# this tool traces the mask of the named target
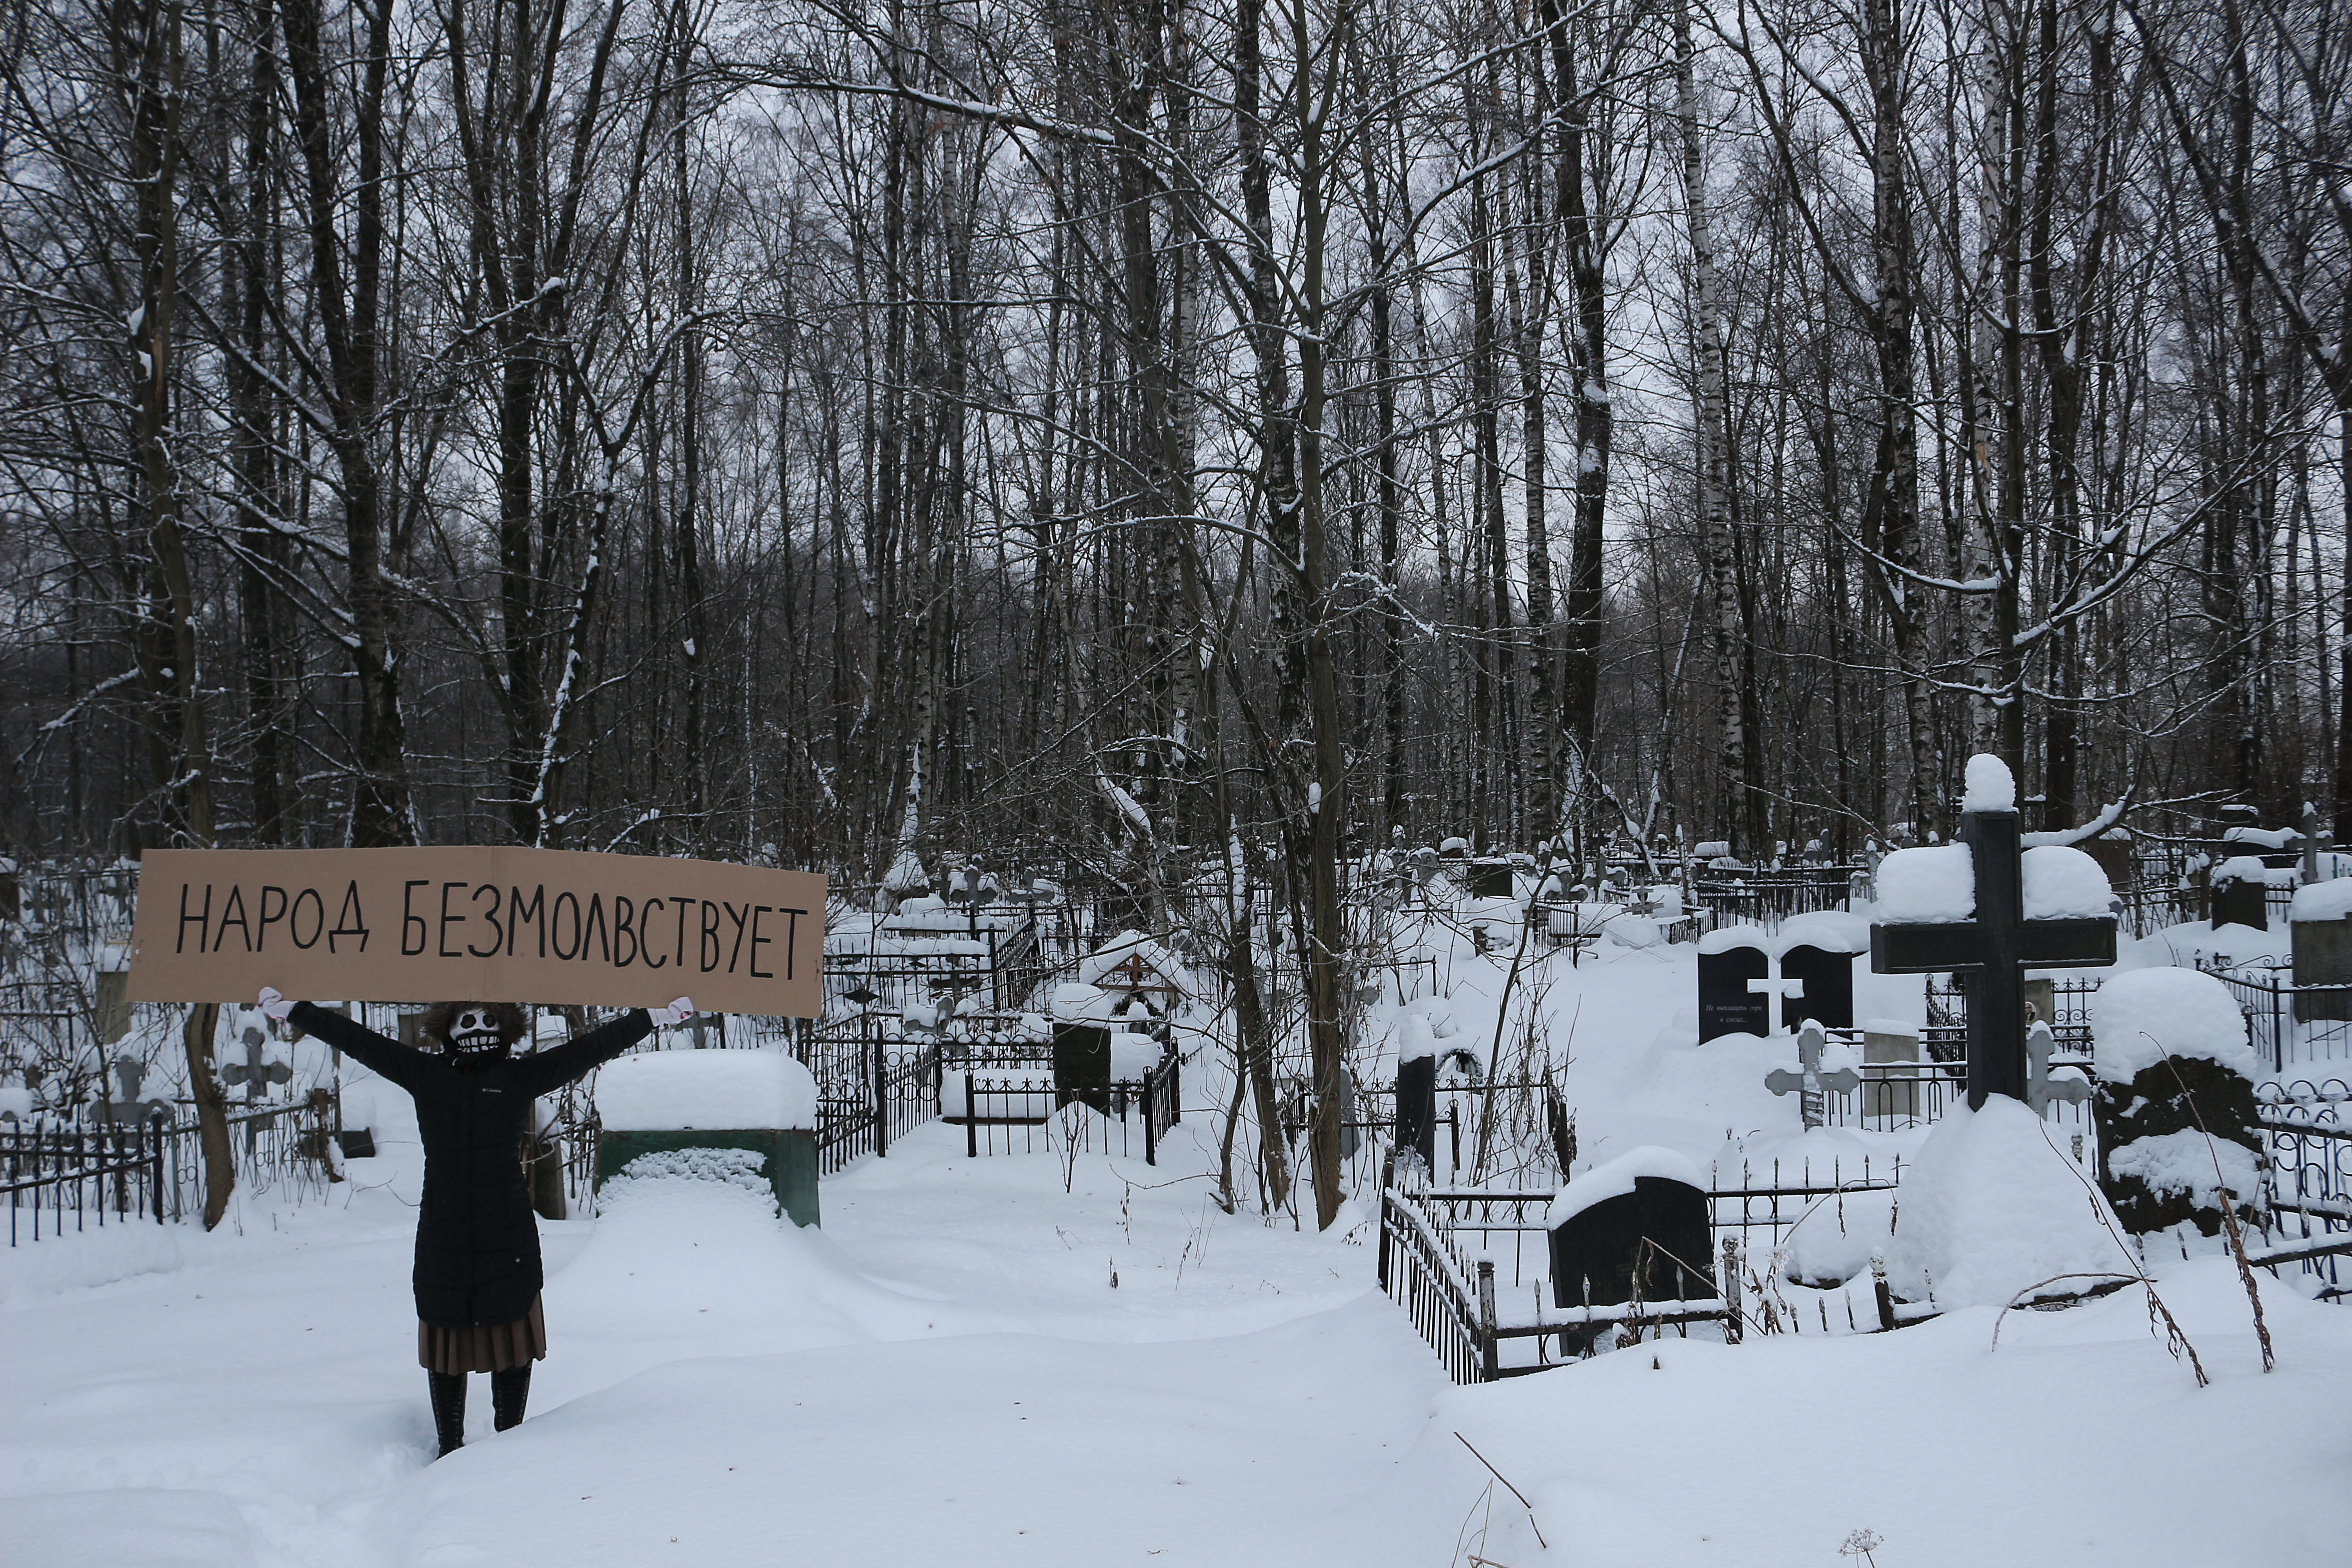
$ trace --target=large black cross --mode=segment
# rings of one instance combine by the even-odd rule
[[[1975,881],[1975,919],[1955,922],[1875,924],[1872,927],[1871,969],[1881,973],[1953,973],[1960,983],[1968,1005],[1968,1102],[1974,1110],[1993,1092],[2026,1100],[2029,1087],[2024,1038],[2023,970],[2110,965],[2116,959],[2116,921],[2110,917],[2026,921],[2022,910],[2020,819],[2015,812],[1965,812],[1956,837],[1971,847]]]

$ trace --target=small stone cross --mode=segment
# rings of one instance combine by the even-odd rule
[[[2025,1047],[2028,1062],[2028,1087],[2026,1100],[2038,1115],[2046,1116],[2051,1104],[2056,1100],[2081,1105],[2092,1097],[2091,1084],[2077,1077],[2056,1080],[2051,1076],[2050,1058],[2055,1047],[2054,1035],[2047,1023],[2036,1022],[2028,1028]]]
[[[1799,1033],[1800,1073],[1778,1068],[1767,1075],[1764,1085],[1776,1095],[1783,1096],[1798,1090],[1803,1126],[1809,1131],[1826,1124],[1825,1092],[1851,1093],[1860,1087],[1860,1076],[1850,1068],[1824,1073],[1820,1067],[1826,1039],[1821,1024],[1808,1019]],[[1750,981],[1751,989],[1766,983]]]
[[[113,1068],[121,1090],[110,1108],[105,1106],[95,1108],[100,1118],[135,1124],[142,1124],[157,1114],[169,1115],[172,1110],[170,1102],[161,1100],[142,1100],[139,1094],[148,1069],[144,1065],[131,1056],[121,1055],[115,1059]]]
[[[266,1061],[263,1055],[267,1036],[257,1025],[249,1024],[243,1029],[242,1039],[247,1058],[245,1062],[231,1062],[222,1069],[222,1079],[231,1085],[246,1085],[248,1103],[265,1099],[268,1084],[289,1082],[292,1076],[292,1068],[285,1063]]]
[[[1784,1001],[1801,999],[1804,994],[1804,983],[1801,979],[1780,976],[1777,973],[1779,966],[1776,960],[1772,966],[1776,973],[1771,977],[1748,979],[1746,989],[1751,994],[1765,995]],[[1768,1005],[1767,1035],[1779,1034],[1785,1026],[1780,1016],[1781,1009]]]

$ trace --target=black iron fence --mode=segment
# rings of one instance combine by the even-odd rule
[[[1738,1294],[1728,1283],[1720,1297],[1690,1296],[1673,1289],[1684,1262],[1659,1255],[1636,1270],[1636,1279],[1661,1287],[1657,1296],[1640,1289],[1627,1302],[1562,1309],[1552,1302],[1546,1212],[1554,1194],[1544,1190],[1436,1187],[1423,1180],[1415,1162],[1392,1163],[1384,1170],[1378,1272],[1383,1289],[1403,1308],[1457,1384],[1487,1382],[1546,1370],[1586,1352],[1602,1331],[1685,1333],[1693,1322],[1719,1321],[1727,1342],[1738,1342],[1743,1332]],[[1725,1280],[1737,1279],[1738,1245],[1726,1237],[1720,1264]],[[1504,1279],[1500,1253],[1508,1248],[1510,1278]]]
[[[1798,914],[1846,909],[1856,875],[1867,875],[1868,868],[1858,865],[1835,865],[1769,871],[1705,874],[1692,879],[1692,900],[1710,912],[1716,926],[1754,922],[1770,929]]]
[[[2265,1180],[2271,1249],[2292,1250],[2352,1235],[2352,1125],[2346,1122],[2347,1107],[2352,1107],[2352,1087],[2343,1079],[2265,1083],[2257,1087],[2258,1110],[2268,1146],[2269,1166]],[[2340,1255],[2330,1255],[2300,1259],[2303,1272],[2321,1277],[2324,1293],[2343,1300]]]
[[[2284,1073],[2290,1067],[2312,1063],[2352,1060],[2352,985],[2305,985],[2294,983],[2291,966],[2264,963],[2226,966],[2203,963],[2199,966],[2228,985],[2247,1020],[2248,1042],[2273,1072]]]
[[[1053,1152],[1067,1156],[1090,1151],[1132,1158],[1139,1137],[1145,1163],[1156,1165],[1160,1142],[1181,1120],[1181,1056],[1171,1051],[1139,1079],[1116,1080],[1080,1087],[1057,1087],[1050,1060],[967,1062],[944,1068],[940,1099],[943,1120],[965,1128],[967,1155]]]
[[[198,1127],[193,1121],[171,1121],[160,1115],[146,1123],[28,1123],[0,1130],[0,1162],[5,1162],[12,1246],[71,1229],[133,1220],[176,1221],[202,1213],[205,1187]],[[268,1104],[233,1111],[226,1121],[238,1189],[257,1194],[293,1188],[299,1194],[322,1190],[333,1177],[328,1146],[329,1113],[323,1096],[310,1102]]]

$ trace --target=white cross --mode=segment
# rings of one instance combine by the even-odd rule
[[[1820,1066],[1826,1041],[1822,1026],[1815,1020],[1806,1020],[1799,1034],[1800,1073],[1778,1068],[1767,1075],[1765,1085],[1773,1094],[1784,1096],[1795,1090],[1800,1093],[1801,1114],[1807,1131],[1824,1125],[1826,1118],[1825,1092],[1850,1093],[1860,1087],[1860,1076],[1849,1068],[1823,1073]],[[1751,989],[1761,983],[1750,982]]]
[[[1785,978],[1778,975],[1779,965],[1776,959],[1772,963],[1774,973],[1770,978],[1749,979],[1746,984],[1749,994],[1766,995],[1778,999],[1794,1000],[1803,998],[1804,982],[1801,979]],[[1780,1008],[1768,1005],[1767,1036],[1778,1035],[1783,1032]]]
[[[2091,1099],[2092,1087],[2081,1078],[2053,1079],[2048,1062],[2055,1046],[2054,1036],[2047,1022],[2037,1022],[2029,1026],[2025,1045],[2028,1066],[2027,1102],[2040,1115],[2045,1115],[2053,1100],[2080,1104]]]

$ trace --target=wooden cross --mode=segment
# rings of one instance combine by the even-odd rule
[[[2028,1091],[2022,973],[2026,968],[2098,967],[2116,962],[2116,921],[2113,916],[2029,921],[2022,914],[2020,817],[2013,810],[1966,812],[1956,837],[1971,847],[1975,882],[1974,919],[1951,922],[1874,924],[1872,928],[1872,969],[1880,973],[1951,973],[1958,978],[1968,1003],[1968,1103],[1975,1110],[1991,1092],[2025,1100]]]
[[[1820,1069],[1826,1033],[1817,1021],[1807,1020],[1799,1033],[1800,1072],[1792,1073],[1785,1069],[1773,1069],[1765,1079],[1766,1088],[1780,1097],[1797,1090],[1804,1126],[1808,1131],[1822,1126],[1826,1119],[1825,1092],[1851,1093],[1861,1086],[1860,1075],[1849,1068],[1824,1073]],[[1751,988],[1761,983],[1750,982]]]
[[[245,1084],[248,1102],[264,1100],[268,1084],[289,1082],[293,1071],[286,1063],[265,1061],[263,1053],[267,1036],[259,1026],[249,1024],[243,1030],[242,1038],[247,1055],[244,1063],[231,1062],[223,1068],[221,1077],[230,1085]]]
[[[2092,1097],[2091,1084],[2080,1078],[2053,1079],[2049,1063],[2056,1043],[2049,1024],[2037,1021],[2028,1028],[2025,1047],[2028,1072],[2026,1100],[2038,1115],[2046,1115],[2050,1105],[2056,1100],[2081,1105]]]

